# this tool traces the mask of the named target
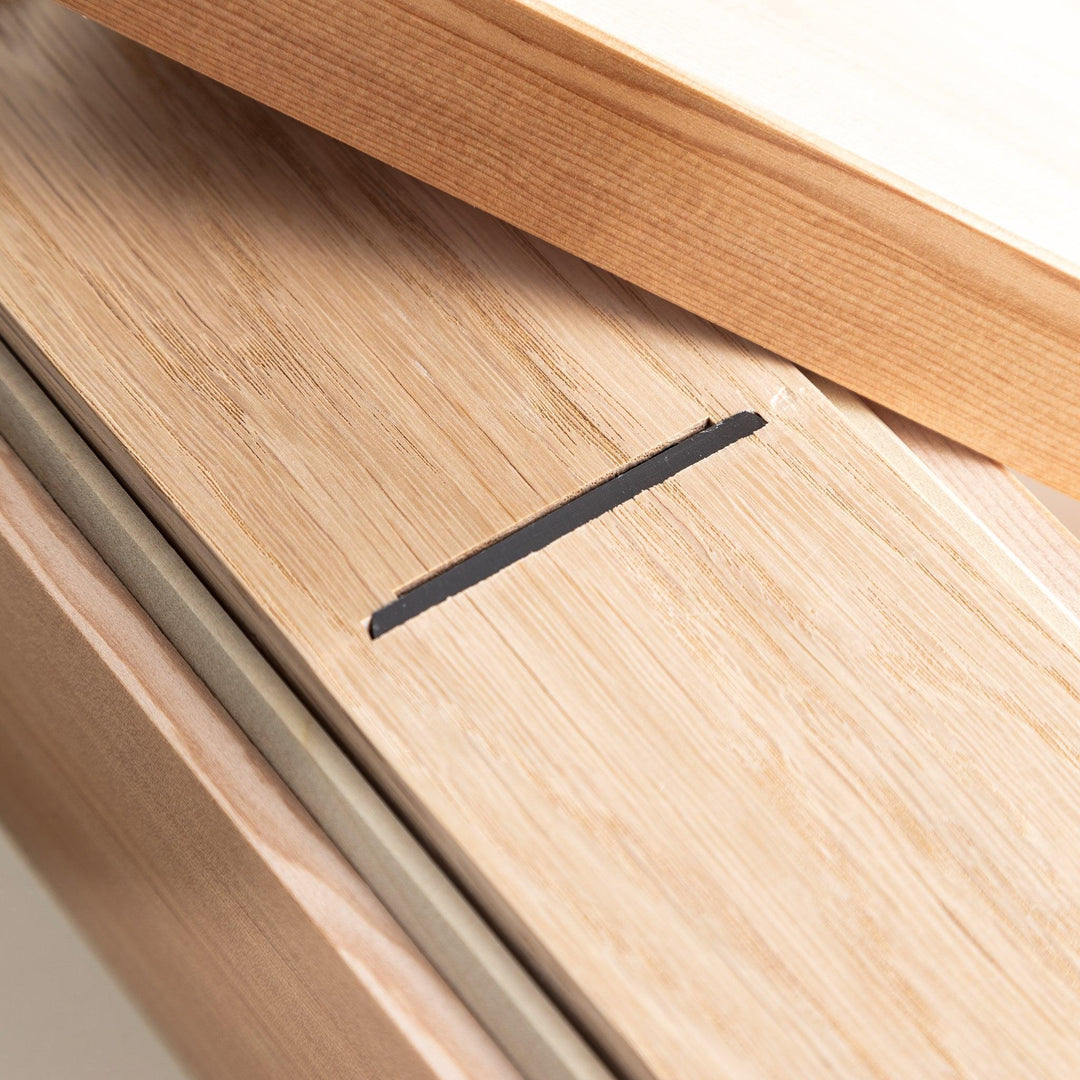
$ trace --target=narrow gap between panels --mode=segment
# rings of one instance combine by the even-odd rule
[[[370,637],[374,639],[560,538],[718,451],[760,430],[767,423],[759,414],[745,410],[716,423],[707,423],[703,428],[574,497],[402,593],[388,604],[374,612],[369,621]]]

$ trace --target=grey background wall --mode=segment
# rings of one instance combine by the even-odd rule
[[[0,829],[0,1079],[5,1080],[183,1080],[184,1073],[81,938],[35,876],[5,832]]]

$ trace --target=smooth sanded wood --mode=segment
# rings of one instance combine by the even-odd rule
[[[886,422],[953,493],[982,520],[995,537],[1045,584],[1052,595],[1075,613],[1080,614],[1080,567],[1076,535],[1006,469],[903,418],[885,413]],[[1063,507],[1068,501],[1060,496]]]
[[[336,844],[514,1060],[526,1077],[605,1075],[491,935],[328,736],[278,678],[98,460],[14,360],[0,351],[0,436],[13,441],[21,457],[190,663]],[[1053,586],[1053,595],[1080,613],[1080,547],[1001,466],[894,415],[885,416],[888,423],[974,519],[1008,542],[1007,558],[1016,558]],[[824,389],[899,468],[905,455],[868,407],[836,387]]]
[[[260,0],[246,4],[201,0],[70,0],[71,5],[116,29],[962,442],[1063,490],[1080,495],[1080,226],[1075,195],[1080,179],[1080,69],[1075,62],[1076,15],[1056,0],[1038,0],[1019,13],[1003,4],[978,11],[957,3],[791,5],[767,0],[739,4],[686,0],[665,4],[564,0],[554,5],[518,0]]]
[[[629,1076],[644,1077],[1076,1074],[1078,863],[1079,625],[965,513],[950,517],[940,485],[905,451],[903,461],[788,363],[49,6],[25,5],[4,25],[0,133],[0,292],[5,330],[21,355],[538,972]],[[686,431],[746,408],[767,419],[764,429],[373,642],[366,619],[399,589]]]
[[[206,588],[12,355],[0,345],[0,438],[7,442],[263,756],[425,956],[527,1080],[609,1080],[610,1074],[578,1033],[426,851]]]
[[[1080,541],[1070,529],[1006,467],[881,407],[875,407],[838,386],[815,376],[814,382],[867,442],[889,461],[890,465],[922,493],[944,519],[993,564],[997,574],[1014,581],[1023,592],[1034,584],[1053,603],[1065,609],[1073,619],[1080,619]],[[1067,504],[1072,500],[1044,488]]]
[[[0,815],[33,862],[197,1077],[213,1078],[383,1077],[511,1080],[513,1069],[134,601],[8,448],[0,442]]]

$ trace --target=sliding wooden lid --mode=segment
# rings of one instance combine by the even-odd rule
[[[912,418],[1067,492],[1080,495],[1080,69],[1075,56],[1077,16],[1057,0],[981,8],[936,2],[807,4],[561,0],[554,5],[523,0],[257,0],[242,4],[156,0],[71,0],[72,6],[171,56]]]

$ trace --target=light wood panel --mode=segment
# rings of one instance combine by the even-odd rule
[[[949,518],[941,490],[928,472],[897,460],[789,364],[48,6],[30,5],[4,26],[0,163],[0,289],[7,331],[22,355],[536,968],[630,1076],[1074,1075],[1080,871],[1075,852],[1080,701],[1077,623],[968,517]],[[364,620],[395,588],[503,527],[694,423],[754,408],[769,422],[762,431],[373,643]],[[432,425],[364,386],[440,387]],[[606,430],[608,456],[578,455],[579,431]],[[511,503],[515,483],[506,459],[535,493]],[[561,460],[561,485],[540,486]],[[442,423],[455,405],[469,422]],[[531,436],[544,454],[518,452]]]
[[[1006,467],[881,407],[874,407],[856,395],[815,375],[811,380],[845,416],[864,441],[873,446],[907,481],[917,488],[942,517],[989,560],[999,575],[1017,581],[1022,591],[1036,585],[1053,604],[1063,607],[1072,617],[1080,619],[1080,542],[1058,517]],[[1068,497],[1049,492],[1067,503]]]
[[[1076,536],[1050,509],[1034,498],[1030,491],[1006,469],[903,418],[886,412],[883,418],[934,474],[1039,581],[1043,582],[1052,596],[1080,616],[1080,566]],[[1063,506],[1068,500],[1060,496]]]
[[[707,317],[904,414],[1063,490],[1080,495],[1080,224],[1074,195],[1080,180],[1080,80],[1074,54],[1078,16],[1059,0],[1038,0],[1022,10],[949,3],[795,5],[769,0],[722,4],[693,0],[661,5],[608,0],[349,0],[273,0],[227,5],[210,0],[71,0],[71,5],[132,37]]]
[[[0,438],[7,442],[265,758],[458,997],[480,1021],[527,1080],[610,1080],[610,1072],[423,847],[205,587],[13,356],[0,345]]]
[[[0,816],[68,908],[198,1077],[222,1078],[381,1077],[510,1080],[516,1073],[215,701],[8,448],[0,441]]]

